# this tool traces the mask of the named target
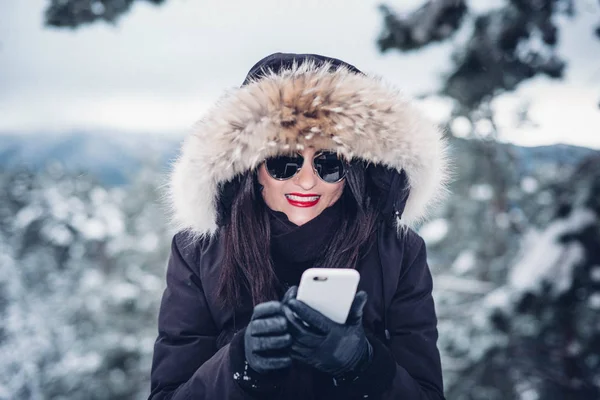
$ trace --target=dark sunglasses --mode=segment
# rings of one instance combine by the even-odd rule
[[[340,181],[345,177],[347,169],[347,163],[338,157],[337,153],[328,151],[316,153],[312,161],[313,169],[322,180],[328,183],[336,183]],[[267,159],[265,162],[266,170],[272,178],[279,180],[286,180],[291,178],[299,172],[303,165],[304,159],[300,154],[286,156],[279,156]]]

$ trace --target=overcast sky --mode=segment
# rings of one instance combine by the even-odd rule
[[[141,134],[153,132],[183,136],[225,89],[240,85],[249,67],[261,58],[276,51],[321,53],[348,61],[364,71],[382,76],[411,95],[432,91],[439,86],[439,75],[448,70],[453,42],[432,46],[424,51],[408,54],[392,52],[382,56],[377,50],[376,41],[383,20],[377,9],[380,0],[263,0],[259,1],[169,0],[157,7],[138,1],[116,26],[98,23],[73,31],[44,28],[42,21],[46,0],[0,0],[0,133],[45,133],[100,130]],[[591,36],[593,29],[600,21],[600,11],[596,0],[580,0],[581,14],[574,20],[562,19],[560,52],[570,61],[566,81],[556,82],[541,78],[521,86],[517,92],[501,96],[495,102],[503,139],[526,145],[562,142],[600,148],[600,41]],[[531,116],[539,126],[515,129],[515,109],[525,100],[531,100]],[[441,119],[449,112],[449,102],[441,99],[430,99],[419,104],[432,118]],[[388,1],[398,11],[408,11],[420,4],[421,0]],[[471,0],[480,9],[501,4],[501,0]]]

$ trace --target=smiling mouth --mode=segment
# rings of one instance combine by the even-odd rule
[[[318,200],[320,197],[319,195],[305,196],[296,195],[290,194],[285,194],[286,198],[296,201],[305,202],[310,202]]]
[[[312,207],[318,203],[321,196],[319,195],[308,195],[290,194],[286,194],[285,196],[289,203],[294,206],[299,207]]]

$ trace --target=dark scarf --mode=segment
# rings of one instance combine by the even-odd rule
[[[341,199],[312,220],[301,226],[294,225],[284,213],[269,210],[271,233],[271,254],[274,264],[275,273],[281,285],[281,296],[288,287],[299,284],[302,273],[307,269],[313,267],[325,267],[319,264],[325,254],[331,241],[341,225],[342,203]],[[288,378],[293,382],[301,382],[307,393],[322,393],[326,389],[330,390],[332,385],[330,377],[301,363],[296,363],[296,367],[292,371],[292,375]]]
[[[333,205],[324,210],[321,214],[303,225],[298,226],[291,222],[284,213],[275,211],[269,209],[271,232],[271,256],[273,260],[276,275],[285,288],[299,284],[301,274],[307,269],[313,267],[322,267],[322,265],[316,265],[322,258],[341,222],[341,199]]]

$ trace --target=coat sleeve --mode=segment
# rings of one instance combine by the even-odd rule
[[[439,400],[444,399],[440,355],[437,346],[438,333],[437,328],[437,320],[432,293],[433,286],[432,277],[427,261],[426,247],[422,238],[413,232],[409,234],[407,253],[409,262],[399,280],[396,292],[388,311],[390,338],[388,346],[395,360],[394,373],[389,389],[384,393],[383,399],[408,398],[406,399]],[[388,348],[380,343],[374,343],[375,351],[382,353]]]
[[[396,399],[427,400],[444,400],[440,355],[437,346],[437,321],[432,294],[432,277],[426,259],[426,249],[423,239],[413,232],[408,233],[406,252],[398,285],[387,312],[389,339],[385,344],[372,333],[367,331],[367,337],[373,348],[373,358],[368,368],[350,382],[343,382],[338,390],[338,398],[363,398],[389,400]],[[345,392],[345,397],[339,395]]]
[[[182,254],[178,245],[181,238],[178,233],[173,240],[167,269],[166,286],[161,303],[158,320],[158,337],[155,343],[151,373],[151,393],[148,400],[231,399],[242,400],[253,399],[233,380],[229,357],[229,344],[216,351],[217,330],[211,316],[199,276],[192,269]]]

